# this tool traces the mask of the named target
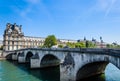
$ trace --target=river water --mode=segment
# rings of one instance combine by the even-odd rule
[[[60,78],[59,67],[55,67],[43,69],[31,69],[30,70],[29,65],[21,64],[16,63],[18,62],[12,62],[4,60],[1,60],[0,63],[0,81],[61,81],[59,80]],[[115,67],[114,65],[110,64],[108,64],[107,68],[106,66],[105,74],[104,74],[94,77],[82,81],[120,81],[120,70]]]

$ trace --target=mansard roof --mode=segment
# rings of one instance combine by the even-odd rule
[[[21,30],[22,25],[18,26],[20,25],[16,25],[16,23],[13,24],[7,23],[6,27],[5,34],[10,34],[14,33],[18,34],[23,35],[23,32]]]

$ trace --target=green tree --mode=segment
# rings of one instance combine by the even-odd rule
[[[110,48],[114,48],[114,45],[112,44],[111,43]]]
[[[45,40],[43,47],[49,48],[55,45],[57,45],[57,40],[55,36],[54,35],[51,35],[47,36],[47,38]]]
[[[120,45],[117,45],[117,48],[120,48]]]
[[[85,48],[86,46],[85,47],[85,42],[77,42],[75,45],[76,48]]]
[[[62,48],[65,47],[61,44],[57,46],[60,48]]]
[[[90,47],[89,46],[89,41],[86,41],[86,48]]]
[[[91,41],[86,41],[86,48],[92,48],[96,47],[96,44]]]
[[[75,48],[75,43],[66,42],[68,43],[66,45],[71,48]]]
[[[2,47],[1,45],[0,50],[3,50],[3,46]]]
[[[39,48],[44,48],[44,45],[40,45]]]
[[[112,46],[109,44],[107,44],[106,47],[109,48]]]
[[[109,48],[120,48],[120,45],[116,44],[112,44],[114,43],[110,44],[106,44],[106,47]]]

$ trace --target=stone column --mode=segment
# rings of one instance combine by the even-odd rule
[[[74,59],[70,53],[68,53],[65,57],[64,62],[60,64],[60,81],[75,81],[76,80],[75,73],[75,64]]]
[[[36,68],[40,68],[40,62],[39,55],[37,53],[31,57],[30,62],[30,67],[31,69]]]
[[[18,63],[25,63],[25,57],[24,52],[22,53],[18,56]]]
[[[40,68],[40,60],[39,59],[31,58],[30,63],[30,67],[31,69],[36,68]]]
[[[74,69],[73,65],[68,65],[60,64],[60,81],[75,81],[76,79],[74,72],[75,74]]]
[[[12,55],[12,60],[17,60],[17,54],[15,53],[13,54]]]

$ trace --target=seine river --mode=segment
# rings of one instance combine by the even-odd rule
[[[28,65],[23,64],[19,64],[16,62],[10,62],[5,60],[1,60],[0,63],[0,81],[61,81],[59,80],[60,78],[59,67],[52,68],[42,69],[38,69],[30,70],[28,66]],[[102,75],[91,78],[88,80],[83,80],[86,81],[92,81],[90,80],[95,81],[120,81],[120,70],[115,67],[114,65],[110,64],[106,67],[105,74],[102,74]]]

